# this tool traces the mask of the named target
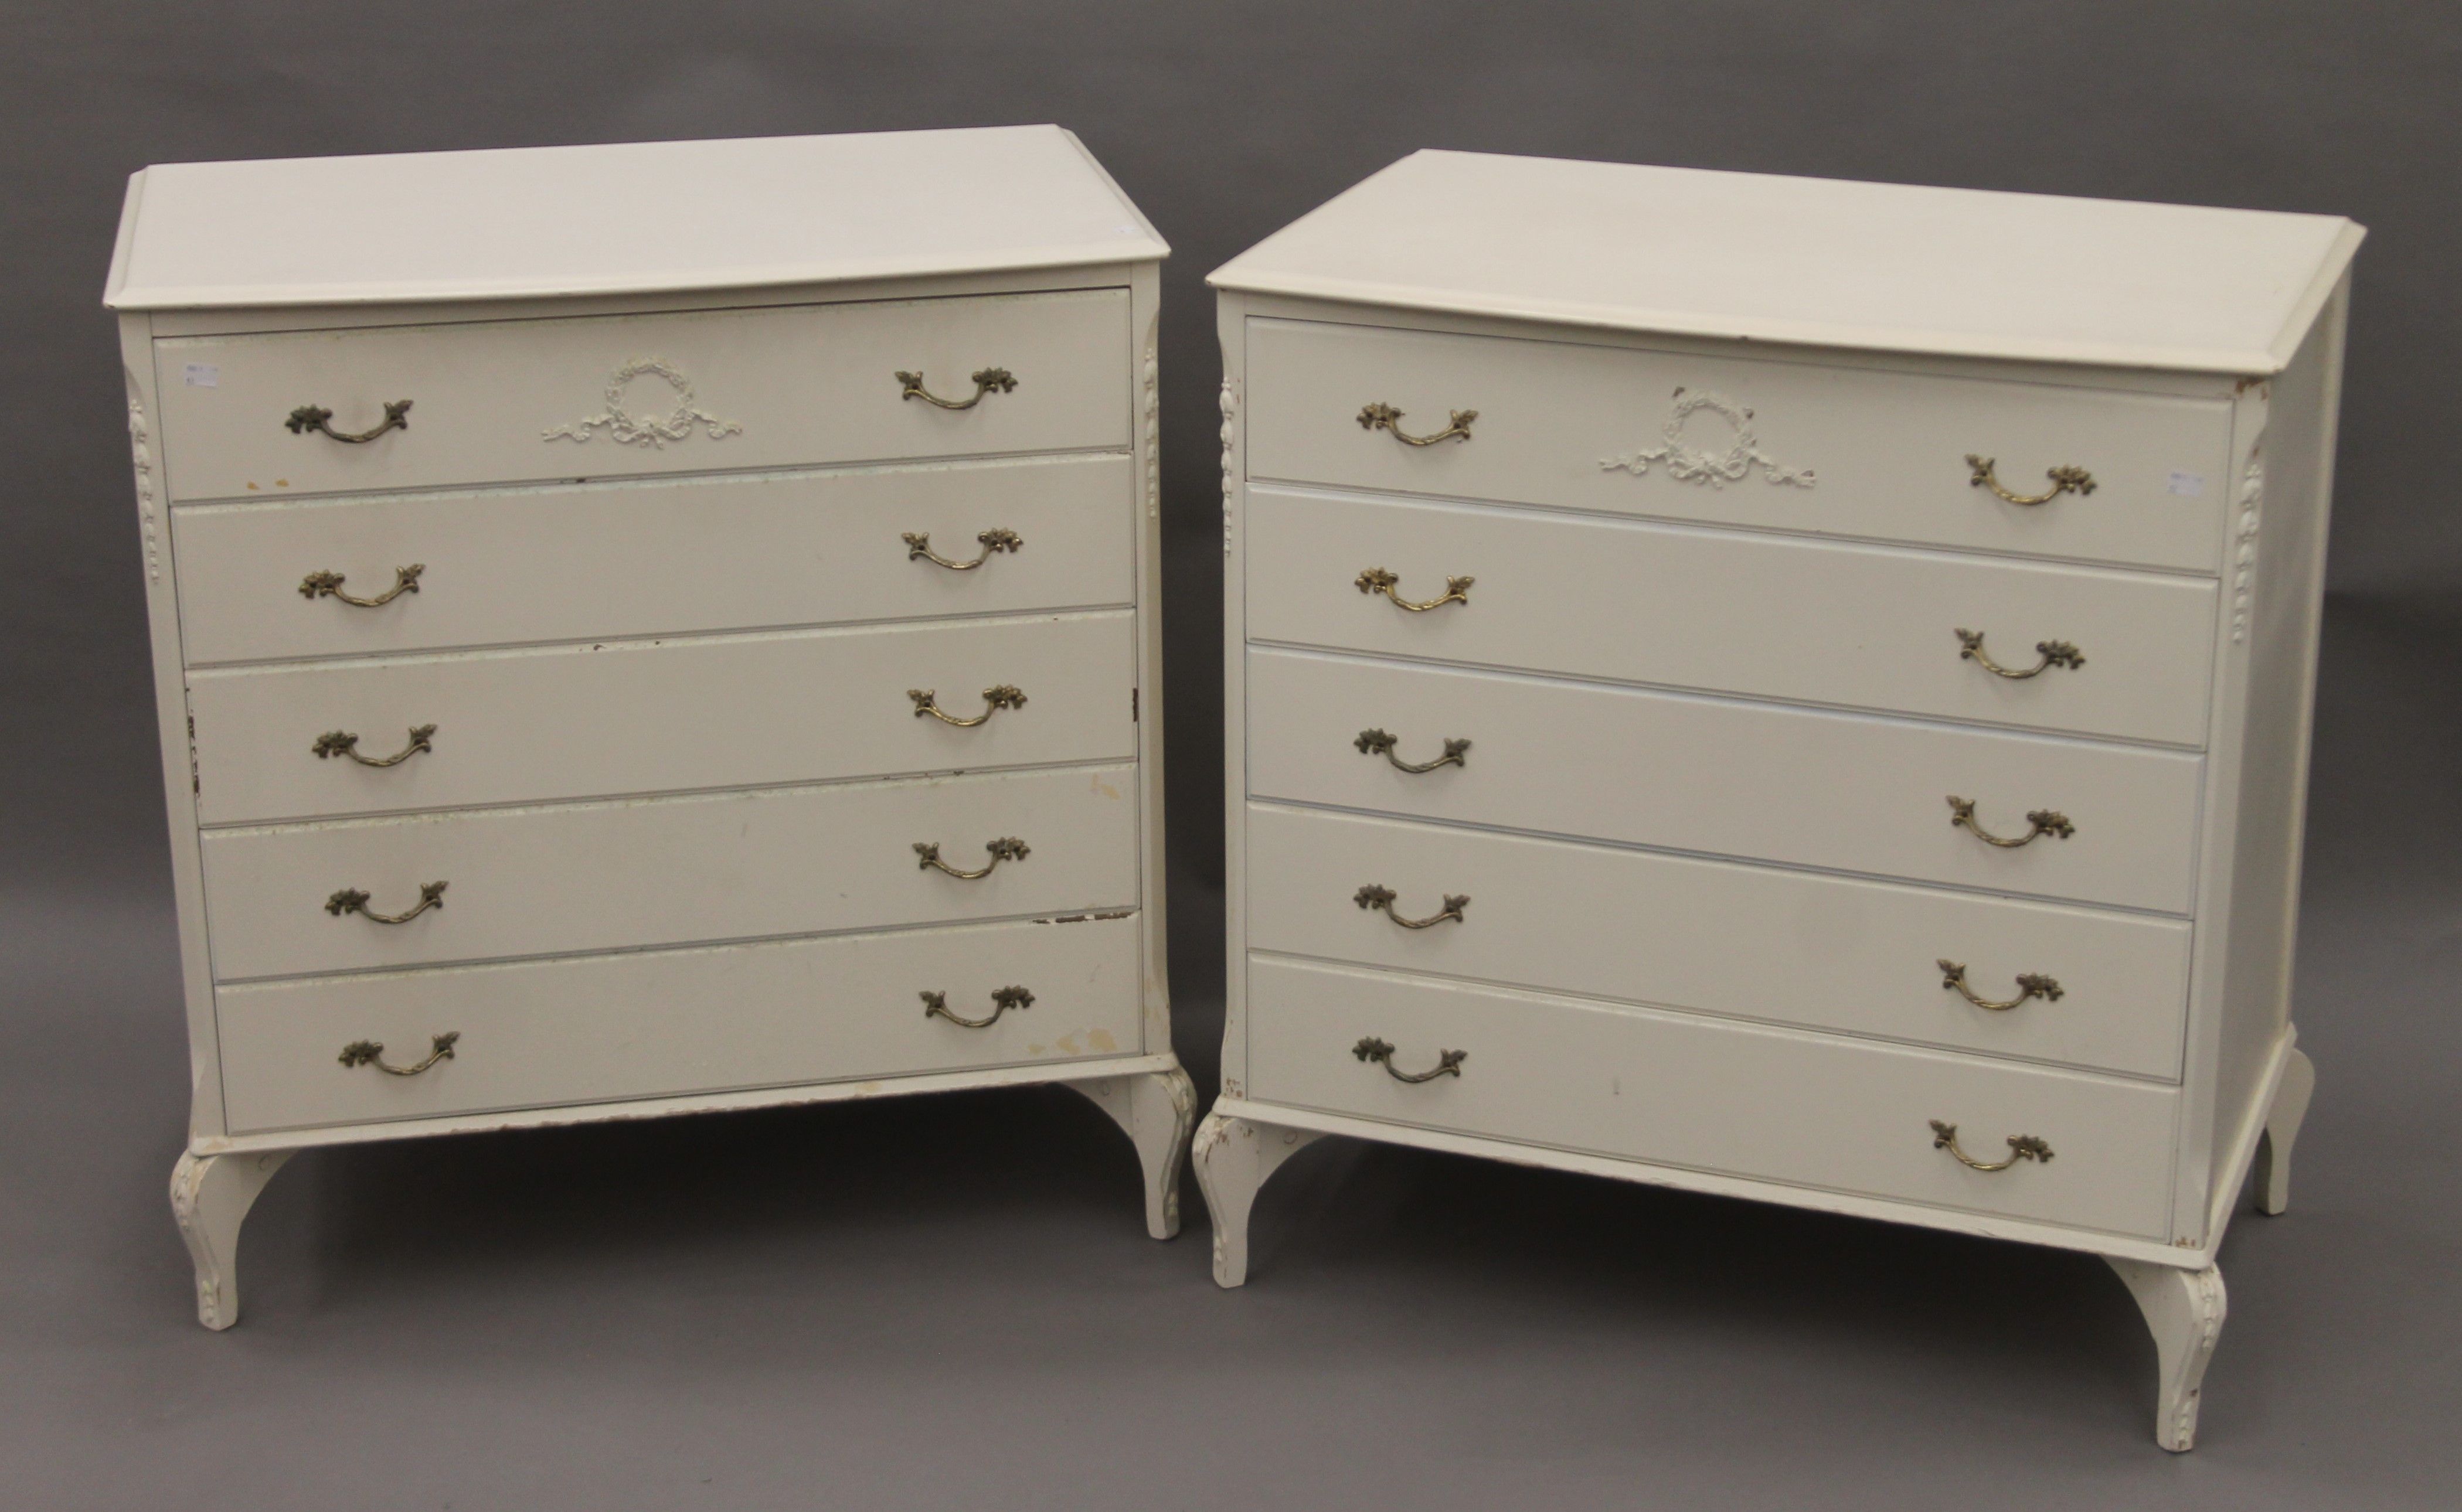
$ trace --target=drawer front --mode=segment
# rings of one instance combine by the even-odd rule
[[[534,650],[204,671],[188,678],[200,775],[200,822],[213,824],[1058,763],[1131,759],[1134,754],[1133,615],[1121,612],[852,630],[593,643]],[[409,746],[407,731],[432,724],[431,748],[382,769],[313,753],[323,734],[357,734],[360,750],[382,759]],[[967,728],[920,714],[908,690],[928,690],[953,718],[990,718]],[[1024,691],[1024,705],[989,709],[983,690],[1004,684]]]
[[[2212,581],[1528,513],[1252,488],[1248,495],[1247,633],[1263,639],[2197,745],[2204,745],[2216,588]],[[1439,597],[1458,577],[1475,578],[1464,600],[1415,613],[1396,605]],[[1361,592],[1359,574],[1377,568],[1396,575],[1391,594]],[[2072,645],[2083,662],[2045,664],[2044,643]],[[1960,631],[1984,637],[1970,657]]]
[[[489,810],[414,817],[207,832],[203,846],[212,962],[219,980],[242,979],[1133,907],[1138,900],[1134,767],[1109,767],[786,789],[570,807]],[[423,885],[443,881],[442,904],[396,925],[366,913],[397,917],[420,902]],[[990,875],[960,879],[922,861],[917,844],[935,844],[945,867]],[[333,912],[330,899],[346,889],[368,896],[360,912]],[[1025,841],[1026,853],[996,858],[987,847],[1005,838]]]
[[[2192,909],[2201,758],[2167,751],[1291,652],[1248,652],[1248,796],[1371,810],[2181,914]],[[2063,814],[2074,833],[2003,849],[1953,823],[1952,796],[1974,803],[1976,824],[2006,840],[2030,832],[2030,810]],[[1464,765],[1412,775],[1392,764],[1437,759],[1445,740],[1470,740]],[[1397,737],[1392,758],[1361,751],[1360,739],[1371,729]]]
[[[1129,297],[1124,289],[1074,292],[166,339],[156,343],[170,494],[176,500],[404,488],[1127,446],[1131,429]],[[960,411],[904,398],[899,371],[920,373],[926,392],[959,402],[977,392],[970,373],[1006,369],[1016,385]],[[355,443],[289,423],[304,405],[331,411],[326,430],[357,436],[383,424],[386,405],[404,400],[403,425]]]
[[[1261,319],[1247,323],[1247,465],[1249,477],[1557,506],[1619,513],[2214,572],[2220,560],[2230,412],[2225,401],[1526,340]],[[2085,467],[2097,487],[2033,506],[2007,503],[1973,482],[1968,453],[1990,457],[2009,492],[2029,496],[2049,487],[2048,468]],[[1438,433],[1453,410],[1476,410],[1471,439],[1413,447],[1359,422],[1370,402],[1401,409],[1404,432]]]
[[[1124,456],[820,475],[775,475],[559,487],[482,494],[420,494],[186,507],[172,519],[184,655],[190,665],[546,641],[1130,604],[1135,595],[1132,466]],[[300,592],[313,573],[339,573],[344,593],[369,598],[395,585],[397,568],[419,565],[418,588],[373,609]],[[909,532],[939,556],[982,567],[954,572],[912,551]],[[1009,531],[996,552],[978,538]]]
[[[2185,922],[1696,859],[1254,804],[1247,814],[1247,944],[1254,949],[1859,1034],[2170,1080],[2179,1076],[2191,930]],[[1412,921],[1440,913],[1448,895],[1468,898],[1458,921],[1414,929],[1356,903],[1356,892],[1374,885],[1397,894],[1391,908]],[[1979,1006],[1947,982],[1941,960],[1963,965],[1968,990],[2003,1009]],[[2038,973],[2052,983],[2030,996],[2015,979]]]
[[[2176,1090],[2017,1065],[1405,977],[1260,959],[1250,965],[1247,1017],[1250,1093],[1259,1100],[1717,1173],[2158,1239],[2167,1237]],[[2011,1156],[2008,1136],[2031,1135],[2047,1142],[2054,1157],[1990,1173],[1970,1170],[1934,1143],[1933,1119],[1955,1127],[1960,1149],[1987,1163]],[[1353,1048],[1371,1038],[1392,1045],[1392,1069],[1411,1074],[1435,1069],[1443,1050],[1466,1051],[1458,1074],[1408,1085]]]
[[[1020,923],[226,986],[216,996],[226,1104],[234,1133],[326,1126],[1139,1053],[1137,924],[1134,917],[1065,926]],[[341,1066],[344,1046],[374,1041],[388,1064],[416,1064],[443,1033],[458,1034],[451,1057],[414,1076],[389,1076],[374,1065]],[[950,1012],[976,1021],[993,1013],[992,992],[1010,984],[1027,987],[1033,1003],[977,1029],[927,1015],[918,994],[939,991]]]

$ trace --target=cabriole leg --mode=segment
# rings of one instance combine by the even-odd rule
[[[1205,1117],[1195,1137],[1193,1151],[1198,1179],[1211,1215],[1214,1236],[1214,1275],[1219,1285],[1228,1288],[1243,1285],[1247,1267],[1247,1231],[1250,1213],[1258,1190],[1290,1156],[1321,1136],[1318,1133],[1253,1122],[1218,1113]]]
[[[1194,1120],[1196,1096],[1193,1085],[1183,1070],[1176,1067],[1168,1070],[1062,1083],[1102,1107],[1128,1134],[1136,1148],[1143,1169],[1148,1233],[1157,1240],[1171,1239],[1179,1231],[1178,1180]]]
[[[2164,1450],[2186,1452],[2194,1444],[2202,1380],[2226,1315],[2226,1294],[2218,1269],[2211,1265],[2195,1271],[2109,1256],[2105,1258],[2130,1289],[2158,1346],[2159,1380],[2155,1437]]]
[[[2258,1211],[2277,1216],[2287,1209],[2291,1156],[2314,1091],[2315,1071],[2311,1059],[2296,1048],[2289,1050],[2267,1118],[2255,1163]]]
[[[169,1188],[174,1216],[193,1261],[199,1321],[208,1328],[219,1330],[231,1327],[239,1317],[239,1295],[235,1267],[236,1248],[243,1220],[267,1182],[296,1152],[284,1150],[201,1157],[184,1153],[176,1164]]]

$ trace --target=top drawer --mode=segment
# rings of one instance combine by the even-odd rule
[[[1002,453],[1125,447],[1131,435],[1129,298],[1124,289],[1038,294],[164,339],[156,343],[169,487],[174,500],[387,489]],[[910,399],[901,373],[918,374],[923,391],[961,409]],[[982,388],[971,375],[1004,371],[1012,386]],[[405,402],[399,427],[383,430],[390,407]]]
[[[2212,572],[2218,572],[2230,409],[2214,400],[1563,343],[1254,318],[1247,326],[1249,477],[1328,484]],[[2049,468],[2084,467],[2095,486],[2032,505],[2009,503],[1976,481],[1967,454],[1995,460],[1995,479],[2010,493],[2030,497],[2051,488]],[[1415,446],[1396,438],[1445,432],[1453,411],[1476,411],[1468,438]],[[1397,428],[1366,428],[1363,405],[1399,409]]]

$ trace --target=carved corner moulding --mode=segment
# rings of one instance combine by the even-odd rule
[[[1755,412],[1721,395],[1679,387],[1674,390],[1661,443],[1600,461],[1603,470],[1627,470],[1638,476],[1649,472],[1652,464],[1663,464],[1669,475],[1680,482],[1706,484],[1714,489],[1746,478],[1758,467],[1768,484],[1813,488],[1817,480],[1812,469],[1791,470],[1762,450],[1753,425]],[[1686,421],[1705,409],[1726,421],[1733,430],[1732,442],[1722,453],[1695,448],[1686,438]]]
[[[1221,469],[1223,549],[1226,555],[1231,554],[1233,539],[1233,498],[1235,487],[1237,395],[1232,378],[1226,376],[1222,383],[1219,400],[1222,421],[1220,434],[1222,445]]]
[[[150,435],[142,400],[132,388],[128,405],[128,421],[140,518],[141,533],[148,581],[159,584],[161,578],[160,551]]]
[[[2253,598],[2253,584],[2262,513],[2263,473],[2261,451],[2264,435],[2260,432],[2244,470],[2237,497],[2239,515],[2235,530],[2232,639],[2235,645],[2246,640]]]
[[[616,443],[662,449],[667,443],[688,440],[699,425],[712,442],[742,433],[742,423],[720,420],[696,407],[694,384],[664,359],[632,360],[616,368],[604,392],[607,409],[599,415],[543,431],[542,441],[568,439],[587,443],[601,427]],[[668,384],[675,396],[675,410],[663,418],[636,418],[625,407],[625,390],[636,378],[654,376]]]
[[[1159,510],[1159,457],[1157,330],[1151,325],[1144,350],[1142,371],[1145,464],[1145,500],[1149,518],[1157,518]]]

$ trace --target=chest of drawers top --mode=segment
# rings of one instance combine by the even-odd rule
[[[2239,376],[2275,374],[2288,365],[2365,234],[2343,218],[1426,150],[1403,159],[1222,266],[1208,281],[1226,291],[1620,331],[1939,357],[1978,357]]]
[[[103,302],[119,312],[419,305],[574,296],[673,294],[1137,262],[1164,256],[1168,248],[1073,135],[1056,125],[155,165],[133,176]]]

